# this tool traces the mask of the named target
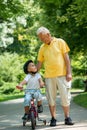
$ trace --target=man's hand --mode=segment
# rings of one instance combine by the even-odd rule
[[[71,74],[67,74],[66,76],[66,80],[69,82],[71,79],[72,81],[72,75]]]

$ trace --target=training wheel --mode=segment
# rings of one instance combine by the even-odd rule
[[[23,126],[25,126],[26,122],[24,120],[23,122]]]
[[[44,125],[46,125],[46,120],[43,121]]]

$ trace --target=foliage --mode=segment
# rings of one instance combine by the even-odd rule
[[[64,1],[66,0],[48,0],[42,1],[40,0],[40,5],[44,10],[43,14],[44,22],[42,19],[41,24],[49,28],[51,32],[52,35],[54,36],[63,38],[68,44],[71,50],[70,52],[70,56],[72,60],[72,68],[73,76],[77,76],[77,75],[81,76],[85,76],[86,74],[87,68],[86,64],[87,58],[86,59],[87,51],[87,45],[86,47],[87,39],[87,12],[87,1],[85,0],[78,0],[74,1],[68,0]],[[37,49],[39,46],[40,45],[37,45]]]
[[[19,23],[25,25],[23,24],[25,19],[24,20],[24,16],[21,16],[24,14],[25,10],[23,8],[24,6],[20,0],[19,1],[17,0],[1,0],[0,3],[0,47],[4,47],[3,46],[5,47],[10,44],[13,43],[14,40],[12,36],[15,28],[16,28],[16,24]],[[20,21],[21,19],[21,23]]]
[[[73,79],[72,84],[72,88],[74,88],[85,89],[84,83],[82,78],[81,77],[77,77]]]
[[[22,57],[20,58],[17,54],[13,53],[14,54],[6,53],[2,54],[4,55],[0,55],[0,65],[1,63],[0,70],[0,83],[1,87],[4,83],[5,82],[20,82],[18,81],[22,79],[24,74],[22,69],[23,63],[24,58]]]
[[[0,93],[3,94],[9,94],[14,93],[15,88],[16,84],[17,83],[3,83],[5,84],[1,87],[0,88]]]
[[[72,3],[67,10],[66,16],[68,17],[68,27],[70,31],[70,34],[68,35],[71,41],[72,47],[71,45],[71,49],[74,49],[74,54],[78,52],[83,52],[84,54],[85,55],[86,55],[85,53],[87,52],[86,50],[87,50],[86,46],[87,40],[86,36],[87,38],[87,1],[85,0],[81,1],[83,0],[77,0],[73,2]]]
[[[4,83],[10,82],[17,82],[21,80],[23,75],[22,70],[23,63],[24,63],[26,59],[31,59],[35,61],[36,64],[37,62],[37,56],[39,48],[42,43],[39,40],[36,35],[36,31],[38,27],[42,26],[46,26],[51,32],[52,36],[63,38],[68,44],[71,50],[70,52],[70,56],[72,60],[72,69],[73,75],[74,77],[78,75],[80,76],[84,76],[86,75],[87,67],[86,60],[87,62],[87,45],[86,47],[87,39],[87,1],[85,0],[55,0],[43,0],[45,1],[39,0],[1,0],[0,3],[0,64],[3,64],[3,66],[0,66],[0,72],[1,70],[0,79],[0,86],[4,86]],[[44,72],[44,68],[42,68],[41,72],[42,76]],[[7,53],[5,55],[5,52],[9,52]],[[17,66],[16,68],[14,67]]]
[[[0,47],[8,47],[6,46],[14,42],[15,40],[15,36],[17,40],[18,37],[18,41],[22,41],[20,42],[25,43],[27,41],[28,45],[31,41],[32,43],[32,39],[35,39],[31,37],[33,36],[31,35],[35,34],[35,29],[38,23],[38,18],[40,14],[41,11],[38,5],[36,4],[37,5],[32,4],[35,2],[32,0],[28,1],[28,0],[23,1],[19,0],[20,1],[16,0],[6,0],[2,1],[2,0],[0,2],[1,12],[0,10],[1,14],[0,21],[1,22],[0,29],[1,34],[0,37]],[[5,11],[4,9],[5,7]],[[19,38],[20,37],[22,38]]]
[[[85,57],[83,53],[77,53],[79,54],[75,55],[76,56],[72,58],[72,63],[71,61],[72,67],[73,76],[78,76],[76,75],[80,76],[83,76],[87,78],[86,76],[87,74],[87,58],[86,54]]]
[[[67,10],[69,15],[71,15],[71,16],[75,21],[77,27],[82,26],[84,27],[82,28],[87,28],[87,23],[86,25],[87,21],[87,16],[86,18],[87,14],[86,11],[87,13],[87,1],[85,0],[81,1],[83,0],[78,0],[74,1],[72,5],[71,4]]]
[[[21,55],[23,56],[19,56],[18,54],[14,53],[9,53],[5,52],[1,55],[0,56],[0,66],[1,64],[0,69],[0,89],[1,93],[6,94],[15,93],[19,93],[17,92],[19,91],[15,90],[15,86],[21,81],[24,79],[25,75],[23,71],[23,67],[24,63],[28,60],[24,57],[26,56]]]
[[[48,0],[42,1],[40,0],[41,9],[42,7],[44,10],[43,18],[46,19],[43,21],[42,19],[42,24],[50,29],[51,33],[56,36],[59,37],[64,38],[67,42],[69,45],[71,49],[71,55],[75,55],[76,53],[83,52],[87,52],[87,48],[86,46],[87,40],[86,36],[87,38],[87,1],[85,0],[75,0],[77,1],[65,0]]]
[[[8,18],[12,18],[13,15],[14,17],[18,15],[18,13],[23,12],[22,8],[23,10],[23,6],[21,0],[17,1],[19,0],[0,0],[0,11],[1,13],[0,18],[0,22],[5,21],[9,20],[8,19]]]
[[[35,42],[35,44],[34,45],[38,43],[34,40],[37,40],[36,36],[36,30],[39,26],[43,25],[49,28],[53,35],[59,37],[64,38],[67,42],[69,45],[71,49],[71,54],[75,54],[75,53],[80,51],[87,52],[86,44],[87,26],[87,2],[86,0],[78,0],[74,1],[68,0],[44,0],[46,1],[38,0],[32,0],[28,1],[28,0],[23,1],[19,0],[20,1],[14,0],[6,0],[2,1],[2,0],[0,2],[1,11],[1,15],[2,27],[1,25],[2,34],[7,34],[3,37],[1,37],[0,43],[1,41],[1,46],[4,45],[9,44],[14,42],[15,45],[15,37],[16,39],[18,44],[21,46],[21,44],[26,45],[26,43],[31,44],[29,43]],[[10,31],[8,33],[6,32],[3,33],[3,28],[5,31],[6,29]],[[8,25],[10,24],[13,24],[13,26]],[[4,29],[4,25],[6,26],[5,29]],[[77,45],[81,45],[79,46],[77,48]],[[14,29],[12,28],[14,25]],[[5,10],[2,9],[6,8],[5,9]]]

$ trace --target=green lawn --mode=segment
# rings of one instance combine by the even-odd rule
[[[0,94],[0,102],[3,101],[11,100],[14,99],[21,98],[25,95],[21,94],[16,95],[12,94],[6,95],[2,94],[1,96]]]
[[[16,94],[12,94],[6,95],[4,94],[0,94],[0,102],[3,101],[5,101],[15,99],[24,97],[24,92],[20,92]],[[44,94],[45,94],[45,88],[41,88],[41,93]]]
[[[74,97],[73,101],[77,104],[83,107],[87,108],[87,92],[83,93],[85,92],[82,92],[83,90],[72,89],[71,92],[73,93],[74,92],[78,92],[78,91],[82,93]],[[11,94],[7,95],[4,95],[0,94],[0,102],[3,101],[15,99],[24,97],[24,93],[22,92],[23,93],[19,93],[15,95]],[[45,94],[45,88],[42,88],[41,91],[42,94]]]
[[[87,92],[84,92],[74,97],[73,101],[77,104],[83,107],[87,108]]]

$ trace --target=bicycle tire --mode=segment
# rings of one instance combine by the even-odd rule
[[[36,125],[36,119],[34,115],[34,113],[35,112],[31,111],[31,124],[32,130],[34,130]]]
[[[27,121],[23,121],[23,126],[25,126],[26,122]]]

